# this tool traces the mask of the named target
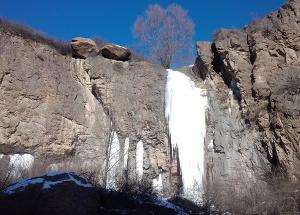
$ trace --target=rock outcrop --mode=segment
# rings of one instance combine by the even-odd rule
[[[149,195],[141,194],[131,194],[123,192],[119,192],[97,188],[87,182],[82,178],[73,173],[49,173],[41,176],[21,181],[6,188],[0,194],[0,209],[2,214],[9,215],[23,214],[24,215],[38,214],[43,215],[55,215],[68,214],[77,215],[120,214],[157,214],[174,215],[179,214],[183,215],[187,214],[180,208],[168,202]]]
[[[228,185],[233,182],[236,184],[234,190],[238,190],[243,187],[247,187],[247,182],[259,183],[266,179],[267,174],[283,174],[294,180],[300,180],[300,131],[300,88],[300,23],[300,1],[291,0],[277,11],[260,20],[254,22],[241,30],[222,30],[217,32],[212,43],[204,42],[197,42],[198,54],[194,70],[205,82],[205,87],[209,90],[210,100],[210,106],[208,118],[208,126],[207,147],[210,143],[213,148],[207,149],[207,183],[219,183]]]
[[[130,50],[124,47],[112,44],[108,44],[110,45],[105,45],[105,46],[101,48],[101,53],[103,57],[116,60],[122,61],[126,61],[130,59],[131,55],[131,54]]]
[[[98,55],[99,51],[99,50],[96,44],[92,39],[86,38],[77,37],[72,39],[71,46],[74,52],[75,57],[76,56],[84,59],[88,57],[92,57]]]
[[[126,178],[136,179],[138,167],[142,172],[142,179],[150,182],[161,174],[165,183],[164,190],[169,191],[169,183],[168,162],[169,158],[167,133],[164,115],[164,103],[166,72],[162,67],[145,62],[124,62],[107,59],[100,56],[84,59],[75,59],[69,56],[63,56],[49,46],[1,31],[0,36],[0,149],[0,159],[10,159],[9,155],[20,154],[29,154],[33,156],[35,165],[44,164],[43,169],[66,169],[77,170],[84,169],[97,172],[104,184],[111,178],[117,179]],[[142,145],[141,166],[137,167],[136,155],[137,157],[136,146],[139,141]],[[114,159],[118,162],[113,164],[116,175],[109,174],[111,164]],[[115,153],[111,147],[113,141],[117,148]],[[117,160],[113,156],[117,156]]]

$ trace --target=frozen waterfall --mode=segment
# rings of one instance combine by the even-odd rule
[[[168,76],[166,90],[166,108],[165,113],[169,128],[169,132],[171,140],[172,152],[173,156],[175,154],[175,150],[179,150],[178,151],[183,187],[183,195],[188,198],[194,201],[201,201],[201,194],[203,190],[203,185],[202,180],[204,173],[204,142],[206,131],[205,110],[206,112],[207,101],[206,90],[197,88],[192,80],[184,74],[180,72],[171,70],[168,70]]]

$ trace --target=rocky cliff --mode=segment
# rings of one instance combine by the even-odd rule
[[[296,181],[300,179],[300,148],[299,144],[300,134],[300,95],[300,1],[291,0],[277,11],[260,20],[255,21],[241,30],[221,30],[215,34],[213,42],[197,42],[198,56],[193,71],[205,81],[204,87],[208,89],[209,97],[208,125],[206,163],[206,182],[211,185],[225,187],[232,187],[236,191],[246,187],[250,188],[254,184],[263,184],[270,174],[282,174],[287,176],[292,180]]]
[[[180,138],[192,123],[174,131],[173,139],[180,139],[172,144],[165,114],[165,99],[168,73],[162,67],[142,61],[118,61],[104,58],[97,53],[84,59],[79,59],[63,54],[49,43],[44,43],[0,29],[0,161],[13,160],[20,157],[24,160],[20,167],[32,167],[36,169],[41,165],[43,170],[86,170],[95,172],[99,181],[110,188],[116,188],[118,180],[138,181],[142,184],[148,182],[153,183],[168,196],[182,191],[178,185],[182,185],[183,163],[180,163],[178,147],[193,146],[195,139],[184,145],[184,140],[189,140],[191,136]],[[299,147],[300,119],[299,115],[300,107],[300,1],[291,0],[277,11],[260,20],[254,22],[241,30],[220,30],[212,42],[197,42],[198,56],[194,66],[173,73],[186,88],[202,102],[208,100],[206,105],[191,97],[187,97],[188,104],[198,104],[199,107],[191,108],[179,101],[177,109],[179,114],[190,110],[202,112],[199,114],[201,130],[191,129],[198,139],[204,143],[205,153],[201,153],[201,159],[196,156],[192,149],[184,150],[185,170],[192,178],[186,177],[185,181],[193,183],[197,174],[204,175],[203,183],[201,178],[197,179],[202,189],[221,198],[231,193],[245,194],[250,192],[255,185],[256,192],[267,186],[270,176],[278,175],[286,177],[292,181],[298,181],[300,176],[300,156]],[[190,159],[194,159],[194,166],[199,171],[194,175],[189,166]],[[186,122],[187,117],[183,116],[179,120]],[[189,112],[189,119],[194,122],[193,116]],[[182,98],[181,89],[176,89]],[[174,94],[175,90],[170,90],[169,94]],[[173,96],[169,96],[171,105]]]
[[[111,178],[118,178],[129,177],[135,180],[137,168],[136,155],[137,157],[136,146],[140,140],[142,144],[141,166],[143,178],[150,180],[162,173],[167,189],[168,179],[168,143],[166,125],[164,115],[164,95],[167,72],[160,67],[146,62],[124,62],[107,59],[100,56],[86,59],[77,59],[63,55],[48,45],[2,30],[0,32],[0,125],[0,151],[2,159],[8,158],[16,154],[31,154],[34,158],[34,164],[43,164],[45,169],[75,168],[93,170],[103,176],[104,184]],[[112,149],[113,138],[115,143]]]

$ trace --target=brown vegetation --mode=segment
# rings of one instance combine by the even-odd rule
[[[34,30],[27,26],[21,24],[10,22],[0,17],[0,30],[3,32],[8,33],[19,36],[25,39],[31,40],[36,42],[45,44],[53,48],[63,55],[72,55],[72,50],[70,45],[68,42],[61,40],[50,39],[42,33]]]
[[[153,5],[150,5],[146,12],[144,16],[138,17],[134,25],[133,32],[136,37],[147,52],[150,53],[150,57],[154,60],[160,63],[164,68],[170,68],[172,62],[176,61],[179,62],[185,57],[189,55],[190,48],[192,44],[192,37],[194,33],[194,25],[192,21],[188,16],[186,11],[176,4],[171,4],[165,9],[162,8],[157,4]]]
[[[226,195],[224,193],[225,188],[216,185],[212,186],[210,190],[207,194],[205,200],[205,207],[210,215],[214,210],[214,212],[219,211],[221,215],[226,212],[237,215],[293,215],[300,214],[300,183],[287,182],[286,179],[273,178],[269,183],[270,186],[267,188],[262,188],[258,186],[254,186],[250,188],[247,192],[239,193],[234,189],[234,185],[230,188],[225,189],[227,190]]]

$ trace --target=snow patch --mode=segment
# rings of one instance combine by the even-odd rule
[[[8,194],[12,194],[16,192],[16,191],[20,191],[26,189],[24,188],[28,186],[29,185],[40,184],[44,182],[44,179],[40,178],[33,178],[35,179],[31,179],[23,180],[17,183],[10,186],[4,190],[3,189],[3,193]]]
[[[201,195],[203,191],[203,183],[202,183],[204,172],[204,141],[206,133],[206,125],[205,114],[207,106],[207,96],[206,90],[197,88],[192,80],[187,76],[181,72],[175,71],[169,69],[166,90],[166,108],[165,113],[169,128],[169,132],[170,134],[172,155],[174,156],[177,149],[179,158],[179,159],[183,185],[183,195],[187,198],[194,201],[197,197],[201,202]]]
[[[91,184],[83,183],[79,180],[76,179],[72,176],[73,175],[68,173],[68,175],[69,179],[67,179],[56,181],[46,181],[44,180],[43,184],[43,188],[41,189],[49,189],[53,187],[58,184],[60,184],[66,182],[73,182],[77,185],[81,187],[88,188],[92,188],[93,186]],[[47,176],[49,176],[48,174]]]
[[[136,152],[136,171],[139,182],[140,181],[142,180],[143,172],[143,160],[144,152],[143,143],[141,140],[137,143]]]
[[[124,47],[116,44],[113,44],[116,46],[120,48],[126,49],[128,49]]]
[[[81,181],[73,177],[73,175],[69,173],[67,173],[68,179],[59,180],[51,181],[51,177],[53,177],[58,176],[56,175],[66,174],[62,172],[48,172],[48,173],[35,178],[27,179],[18,182],[8,187],[2,191],[5,194],[10,194],[8,195],[15,193],[15,192],[24,190],[27,186],[32,185],[41,184],[43,190],[44,189],[49,189],[53,187],[58,184],[60,184],[64,182],[72,182],[76,183],[76,185],[86,188],[90,188],[94,187],[90,184],[81,182]],[[47,177],[50,177],[47,181],[45,178]]]

